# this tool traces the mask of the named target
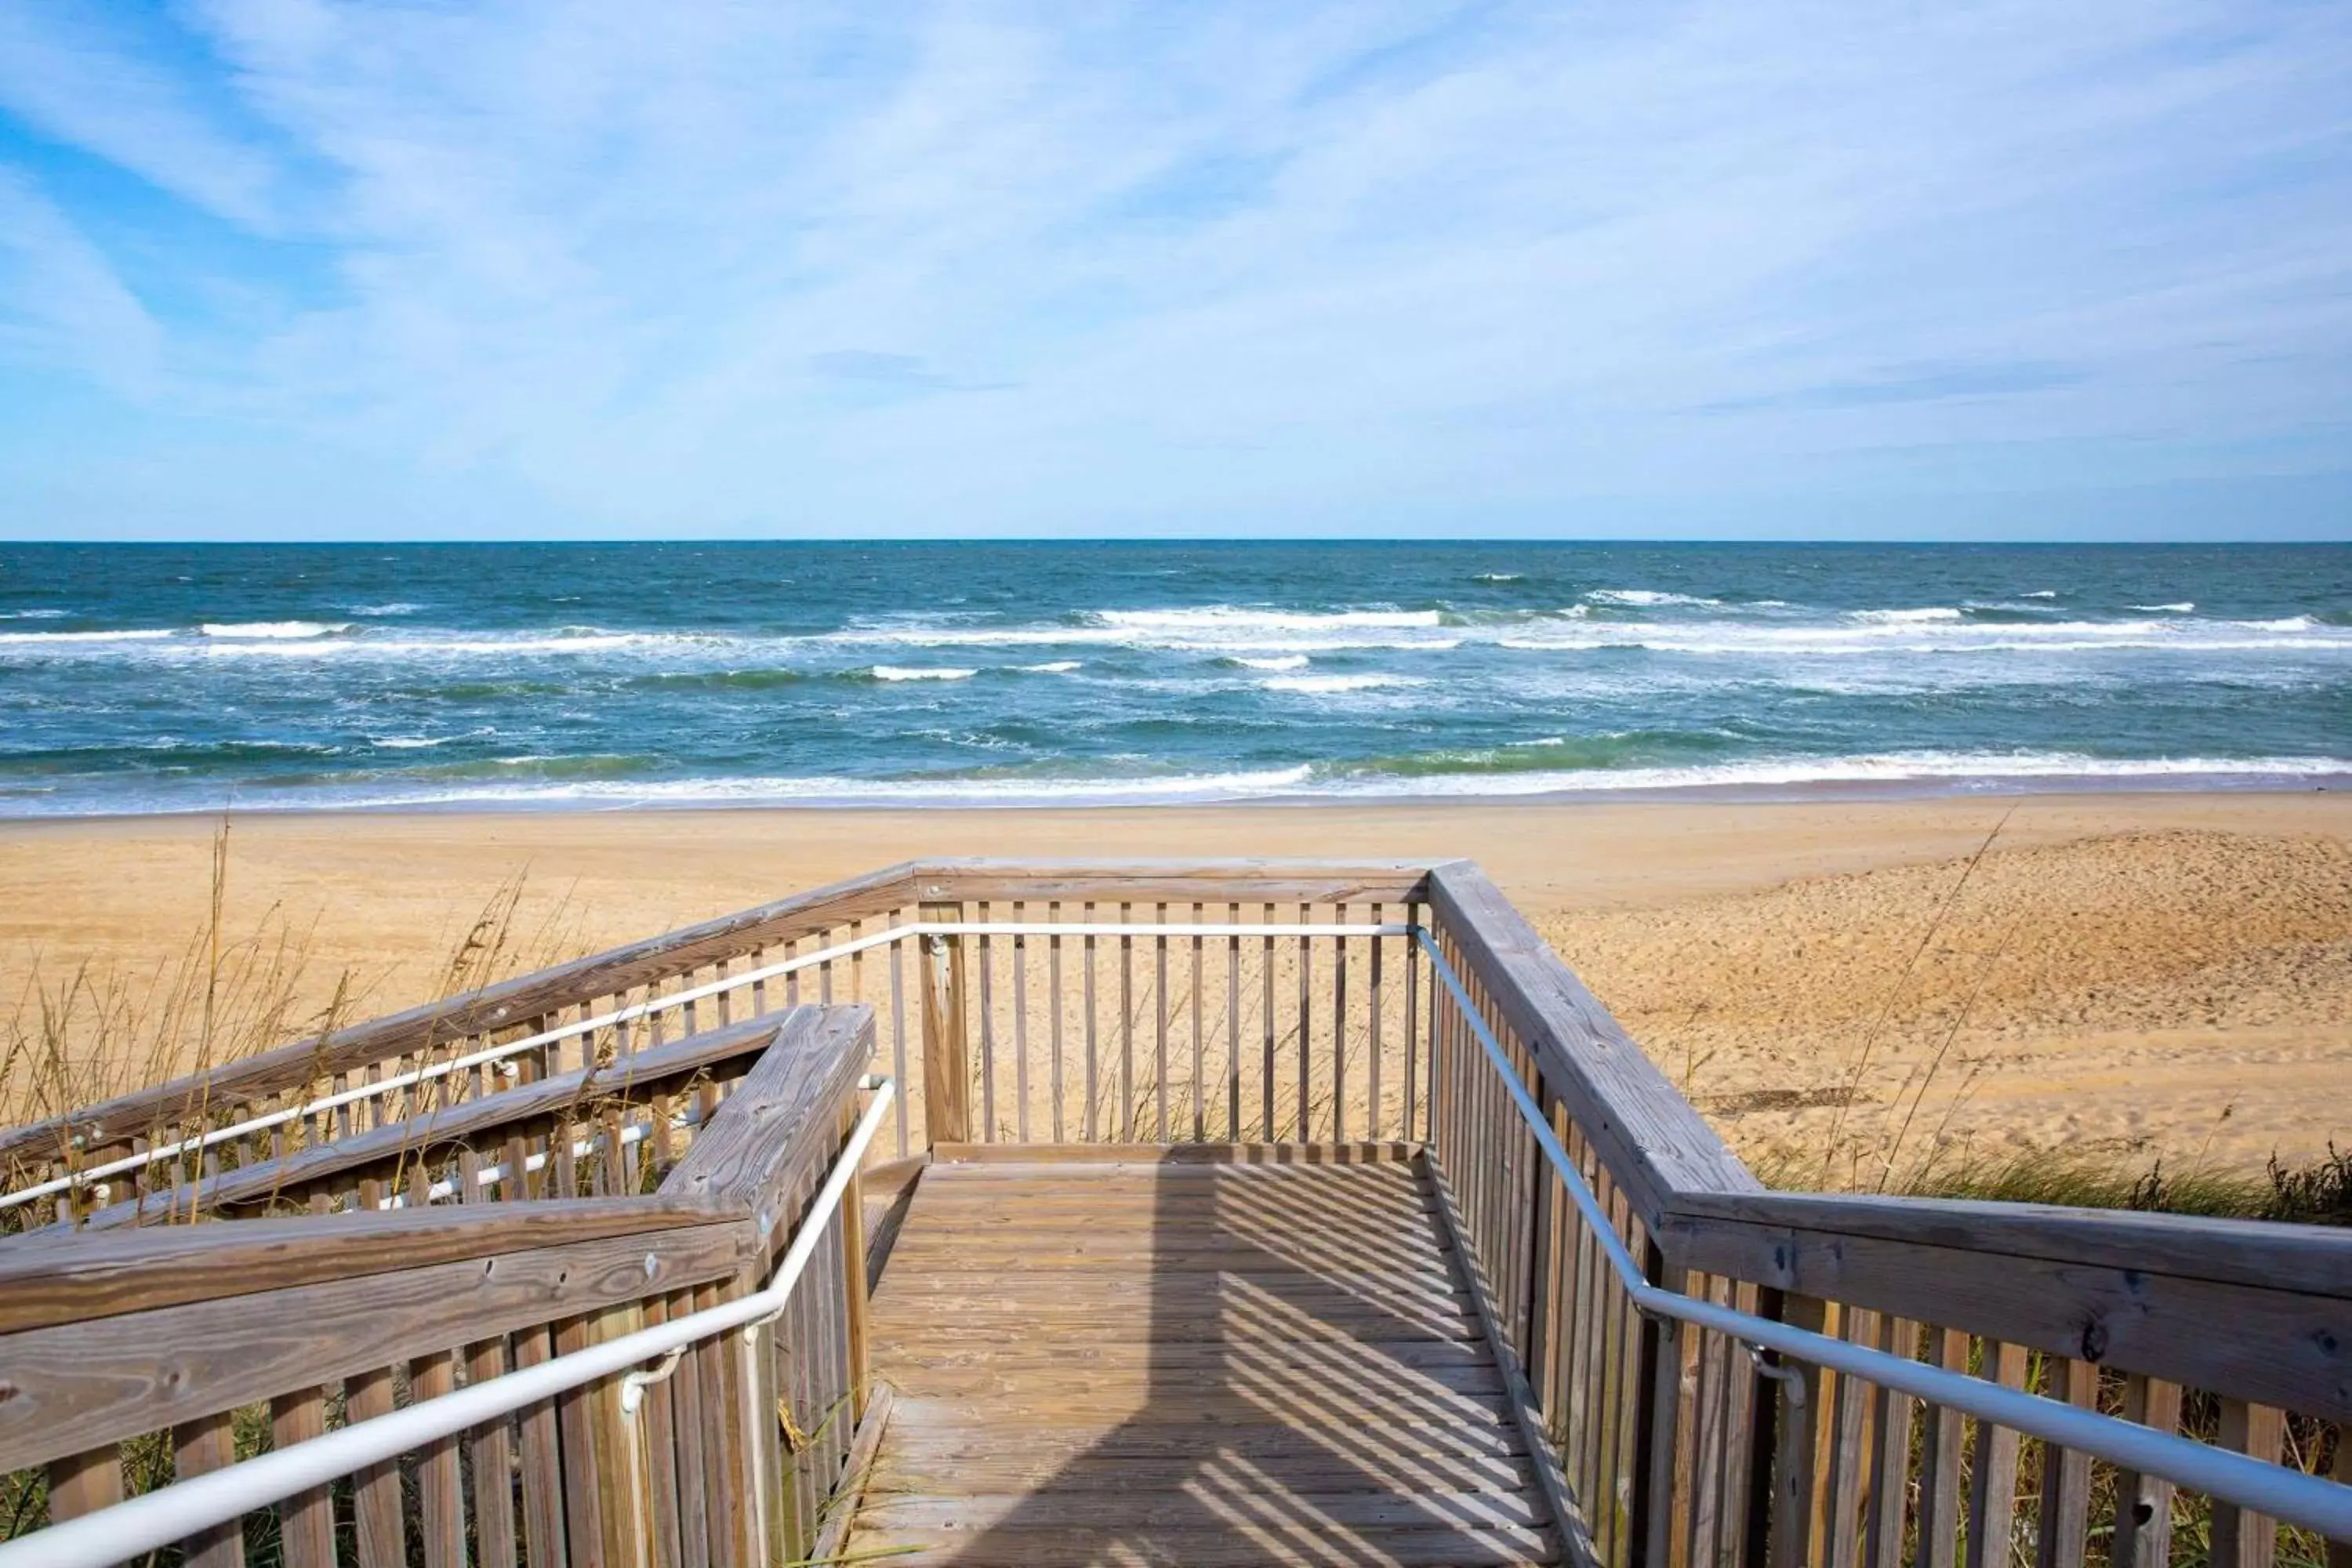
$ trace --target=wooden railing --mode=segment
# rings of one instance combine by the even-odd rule
[[[139,1493],[420,1404],[760,1290],[843,1146],[874,1038],[867,1009],[807,1007],[715,1034],[742,1067],[671,1161],[651,1154],[634,1186],[625,1160],[597,1157],[582,1179],[597,1195],[383,1207],[366,1201],[349,1213],[41,1233],[0,1244],[0,1458],[11,1536],[43,1519],[71,1520]],[[209,1529],[183,1548],[187,1563],[404,1564],[721,1563],[789,1560],[811,1552],[866,1405],[864,1229],[854,1182],[842,1206],[816,1217],[818,1247],[772,1331],[718,1335],[692,1346],[635,1401],[617,1373]]]
[[[1437,1109],[1430,1146],[1502,1338],[1518,1364],[1528,1422],[1549,1436],[1594,1559],[1606,1563],[1969,1564],[2203,1562],[2236,1565],[2347,1561],[2352,1543],[2328,1544],[2224,1501],[2175,1496],[2170,1483],[1796,1359],[1754,1358],[1741,1338],[1642,1312],[1507,1093],[1482,1030],[1538,1107],[1650,1286],[2283,1464],[2347,1477],[2347,1423],[2352,1421],[2352,1234],[2305,1227],[1979,1204],[1766,1193],[1474,867],[1435,868],[1427,887],[1433,943],[1464,989],[1439,986],[1432,1028]]]
[[[1641,1310],[1495,1068],[1499,1055],[1650,1288],[2196,1438],[2274,1464],[2344,1474],[2352,1407],[2352,1237],[2300,1227],[1766,1191],[1475,867],[1325,864],[1022,865],[974,861],[914,864],[569,965],[6,1136],[16,1190],[190,1137],[228,1136],[129,1173],[64,1188],[65,1212],[97,1228],[163,1219],[272,1212],[295,1204],[373,1212],[322,1224],[472,1227],[457,1199],[537,1199],[488,1224],[542,1223],[586,1200],[677,1205],[677,1179],[723,1118],[774,1007],[805,1000],[870,1008],[868,1069],[900,1084],[884,1157],[975,1142],[1399,1142],[1426,1152],[1502,1356],[1584,1555],[1604,1563],[1945,1564],[2316,1561],[2332,1549],[2223,1500],[2174,1495],[2170,1483],[1811,1363],[1754,1353],[1741,1335]],[[467,1065],[320,1110],[317,1098],[450,1064]],[[63,1230],[0,1247],[61,1246]],[[244,1219],[214,1231],[311,1222]]]

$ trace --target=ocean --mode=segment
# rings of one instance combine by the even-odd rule
[[[0,816],[412,806],[591,807],[776,804],[939,805],[1568,795],[1700,788],[1768,796],[1835,785],[1887,791],[2352,784],[2352,546],[2016,547],[1222,542],[1097,543],[697,543],[269,546],[0,545]]]

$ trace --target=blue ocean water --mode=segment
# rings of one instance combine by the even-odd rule
[[[2352,545],[2071,548],[1194,542],[1191,543],[0,546],[0,815],[423,805],[957,804],[1525,795],[1706,786],[1769,794],[1831,783],[1963,790],[2072,784],[2341,784],[2352,779]]]

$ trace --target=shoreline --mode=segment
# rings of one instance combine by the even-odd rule
[[[220,819],[325,820],[427,817],[771,813],[1010,813],[1386,809],[1510,809],[1640,805],[1755,806],[1811,804],[1963,800],[2021,802],[2044,798],[2206,795],[2234,797],[2352,794],[2352,768],[2307,773],[2189,772],[1812,780],[1764,784],[1702,783],[1525,791],[1306,791],[1150,798],[1147,794],[991,798],[957,795],[952,785],[939,786],[935,802],[893,796],[602,797],[579,795],[257,805],[249,800],[204,806],[0,813],[0,833],[26,826]]]

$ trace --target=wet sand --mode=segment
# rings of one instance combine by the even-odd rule
[[[1914,1160],[1935,1142],[1979,1152],[2061,1148],[2102,1156],[2256,1169],[2273,1150],[2293,1162],[2352,1137],[2352,795],[2313,794],[2054,795],[2019,798],[1533,804],[971,812],[774,811],[244,816],[230,828],[222,926],[230,935],[289,932],[299,1006],[323,1007],[342,981],[363,1016],[432,994],[481,911],[520,884],[504,962],[546,960],[602,947],[913,856],[1313,856],[1477,858],[1743,1153],[1821,1166],[1827,1182],[1870,1184],[1884,1159]],[[207,919],[215,819],[185,817],[0,824],[0,977],[13,1008],[35,973],[52,985],[76,965],[134,980],[183,955]]]

